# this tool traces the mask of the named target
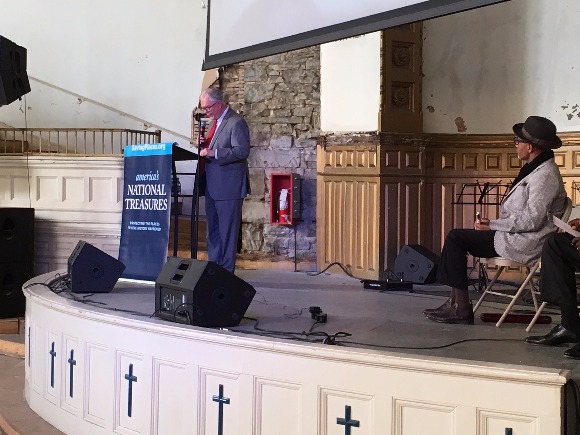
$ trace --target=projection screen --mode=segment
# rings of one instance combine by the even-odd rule
[[[355,36],[409,23],[428,19],[502,2],[508,0],[208,0],[206,48],[203,70],[244,61]]]

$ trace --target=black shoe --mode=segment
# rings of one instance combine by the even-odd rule
[[[564,356],[569,358],[576,359],[580,359],[580,344],[576,344],[576,345],[572,347],[564,352]]]
[[[424,309],[423,314],[427,317],[432,314],[439,314],[446,311],[451,307],[453,303],[452,298],[448,298],[442,305],[436,308],[432,309]]]
[[[446,309],[437,312],[426,314],[426,317],[431,320],[436,322],[450,324],[463,324],[474,325],[474,316],[472,307],[471,302],[468,307],[460,310],[457,303],[453,303]]]
[[[577,334],[564,328],[562,325],[556,325],[547,335],[541,336],[530,336],[525,339],[526,342],[534,345],[555,346],[570,343],[576,343],[580,341],[580,340]]]

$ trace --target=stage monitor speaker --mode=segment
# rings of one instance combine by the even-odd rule
[[[395,260],[394,267],[394,272],[397,278],[419,284],[427,284],[436,281],[437,268],[439,263],[439,257],[428,249],[420,245],[405,245],[401,250]]]
[[[125,269],[125,265],[120,261],[90,244],[84,241],[79,241],[77,245],[68,258],[68,273],[70,284],[70,290],[74,293],[105,293],[111,291]]]
[[[33,264],[34,256],[34,208],[0,208],[0,262],[24,262]]]
[[[239,325],[256,292],[253,286],[215,263],[206,261],[174,257],[170,257],[156,280],[155,292],[156,302],[156,311],[159,317],[174,322],[206,327],[229,327]]]
[[[21,288],[25,282],[33,277],[33,271],[32,262],[7,262],[5,263],[0,263],[0,318],[11,318],[24,316],[25,310],[25,298]]]
[[[4,37],[0,36],[0,106],[9,104],[30,91],[30,86],[27,74],[27,50]]]

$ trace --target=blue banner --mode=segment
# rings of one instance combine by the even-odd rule
[[[155,281],[167,260],[169,233],[171,197],[172,157],[172,143],[128,145],[124,150],[124,181],[122,222],[119,258],[125,265],[124,278]]]

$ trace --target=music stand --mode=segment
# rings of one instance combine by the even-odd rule
[[[501,184],[501,180],[496,183],[485,182],[482,186],[477,179],[475,183],[465,183],[457,197],[456,201],[452,202],[452,205],[472,205],[476,206],[491,205],[500,205],[510,188],[512,184]],[[478,276],[478,289],[481,293],[487,287],[488,279],[487,273],[483,264],[477,259],[475,264],[470,272],[479,265]]]
[[[509,190],[511,184],[501,184],[501,180],[496,183],[485,182],[482,186],[477,179],[475,183],[464,183],[460,192],[457,196],[457,200],[451,203],[455,205],[500,205]],[[465,190],[471,190],[471,192]]]

